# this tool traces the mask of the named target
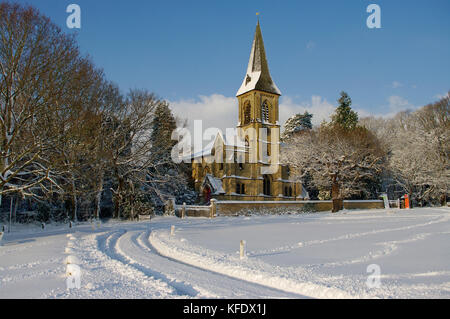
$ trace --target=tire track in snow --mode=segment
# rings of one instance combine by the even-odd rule
[[[115,266],[108,268],[113,268],[115,272],[131,279],[146,287],[153,286],[159,290],[162,290],[166,294],[172,297],[177,296],[182,298],[189,296],[179,294],[176,290],[165,282],[146,275],[146,274],[130,265],[129,261],[128,261],[116,251],[117,241],[128,232],[125,230],[120,230],[118,231],[114,231],[106,235],[97,236],[98,250],[110,258]]]
[[[137,231],[128,237],[130,241],[131,246],[135,246],[132,250],[129,246],[121,248],[126,251],[127,256],[142,265],[147,269],[151,269],[151,273],[155,274],[155,276],[162,276],[168,280],[170,285],[174,285],[179,288],[180,283],[182,288],[190,287],[195,290],[197,294],[195,298],[267,298],[304,298],[304,296],[283,291],[238,279],[187,264],[174,259],[163,256],[151,245],[148,239],[150,235],[151,231],[150,230]],[[121,238],[125,242],[127,238],[125,236]]]
[[[277,253],[284,253],[289,252],[296,249],[300,249],[304,247],[323,244],[335,241],[343,240],[347,240],[359,238],[367,236],[379,234],[389,232],[409,230],[434,224],[446,222],[450,220],[450,216],[439,216],[440,218],[436,219],[423,223],[400,227],[384,229],[370,231],[366,232],[347,234],[327,239],[319,240],[313,240],[304,242],[300,242],[296,244],[292,245],[288,245],[268,250],[250,251],[248,253],[248,257],[259,257],[270,254]]]
[[[399,249],[400,245],[412,243],[418,241],[424,240],[428,237],[432,235],[441,234],[446,234],[446,232],[442,232],[440,233],[422,233],[406,239],[390,241],[378,243],[375,245],[380,245],[384,248],[375,251],[371,251],[367,254],[363,256],[350,259],[338,262],[333,262],[320,264],[308,265],[306,266],[311,268],[322,267],[334,267],[343,266],[360,263],[367,263],[379,258],[386,257],[392,254]]]
[[[126,232],[121,236],[120,236],[114,246],[114,250],[120,261],[125,263],[141,272],[145,275],[164,282],[175,289],[176,293],[181,296],[197,297],[200,293],[193,286],[175,279],[170,279],[166,276],[147,267],[145,260],[142,256],[146,256],[150,251],[142,248],[137,242],[137,237],[144,235],[146,233],[132,232]],[[142,257],[138,257],[140,253]],[[134,252],[133,256],[130,255]],[[143,258],[145,262],[142,262]]]
[[[273,289],[300,296],[304,298],[354,298],[355,296],[346,292],[341,289],[322,283],[316,282],[317,276],[312,272],[299,267],[289,267],[285,268],[277,266],[272,266],[261,261],[236,258],[197,246],[193,246],[185,242],[176,241],[165,231],[159,231],[150,233],[149,243],[153,247],[162,255],[181,264],[185,264],[202,270],[210,273],[219,274],[226,277],[246,282],[250,285],[257,285],[266,289]]]
[[[124,298],[128,299],[167,298],[180,298],[171,288],[157,280],[153,280],[141,274],[134,269],[114,258],[114,254],[110,250],[109,243],[113,242],[123,233],[122,229],[117,231],[85,234],[80,236],[76,243],[69,240],[70,252],[65,252],[77,258],[82,269],[81,284],[80,289],[62,289],[56,290],[46,295],[46,298],[52,298],[65,299],[70,298],[93,299],[119,299]]]

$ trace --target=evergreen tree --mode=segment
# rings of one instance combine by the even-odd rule
[[[345,129],[353,129],[357,127],[358,121],[358,116],[357,112],[353,111],[351,108],[352,101],[346,92],[340,92],[341,97],[338,101],[339,105],[336,110],[335,113],[332,117],[332,124],[337,125]]]
[[[163,102],[156,107],[154,117],[151,125],[152,129],[151,137],[150,138],[152,146],[151,151],[154,157],[158,157],[161,163],[166,163],[170,158],[171,151],[176,142],[171,140],[172,133],[177,127],[175,119],[171,111],[167,102]]]
[[[312,129],[312,124],[311,122],[313,115],[305,111],[305,113],[303,114],[297,114],[293,116],[287,120],[284,126],[284,131],[282,135],[282,139],[284,140],[288,138],[297,133],[306,131]]]
[[[170,198],[175,198],[178,204],[186,203],[191,204],[195,202],[197,195],[189,185],[190,171],[190,166],[188,167],[184,164],[177,164],[172,161],[171,154],[172,148],[178,143],[171,139],[173,131],[177,128],[176,120],[169,107],[168,103],[164,102],[156,107],[151,127],[152,130],[150,140],[152,145],[151,150],[151,156],[153,160],[153,165],[148,171],[148,181],[151,188],[149,192],[152,204],[156,213],[162,213],[165,201]]]

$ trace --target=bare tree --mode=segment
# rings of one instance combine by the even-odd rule
[[[46,190],[46,183],[56,184],[52,174],[52,162],[43,155],[50,153],[58,137],[50,115],[59,111],[71,90],[69,89],[75,73],[79,54],[73,38],[62,33],[60,29],[47,18],[40,15],[36,9],[3,2],[0,6],[0,167],[0,197],[14,193],[19,193],[23,196],[37,196],[41,191]]]
[[[401,113],[393,119],[396,129],[391,138],[391,153],[389,165],[396,181],[414,198],[420,202],[438,199],[444,204],[448,195],[450,183],[450,164],[449,160],[450,152],[450,126],[449,122],[450,104],[448,95],[436,103],[428,105],[413,113]]]
[[[108,164],[112,170],[117,186],[112,190],[114,195],[114,217],[119,219],[126,203],[133,203],[136,191],[136,187],[141,187],[146,181],[146,173],[148,168],[152,165],[151,146],[151,125],[156,107],[163,102],[155,97],[155,95],[143,90],[131,90],[125,101],[116,104],[115,108],[110,110],[110,113],[106,115],[105,133],[106,133],[103,143],[103,148],[108,160]],[[134,217],[135,213],[132,206],[131,211],[127,213],[130,217]]]
[[[70,198],[72,215],[72,220],[77,220],[78,195],[82,194],[86,197],[93,194],[90,180],[95,176],[94,171],[96,157],[95,152],[103,138],[101,132],[104,87],[103,72],[95,69],[91,62],[85,59],[81,59],[77,65],[76,75],[67,89],[67,99],[59,110],[49,115],[53,120],[53,127],[57,134],[53,147],[48,157],[52,159],[54,173],[58,178],[62,196]]]

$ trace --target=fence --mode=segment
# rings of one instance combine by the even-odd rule
[[[212,199],[210,205],[208,206],[197,206],[182,204],[184,205],[173,205],[174,209],[174,213],[177,217],[181,218],[188,217],[201,217],[212,218],[216,216],[216,200]]]

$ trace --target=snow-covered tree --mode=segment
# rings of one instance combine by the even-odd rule
[[[151,186],[151,199],[153,204],[158,212],[162,212],[164,205],[168,198],[175,198],[179,204],[185,203],[193,203],[196,197],[196,193],[188,185],[188,180],[190,175],[191,169],[190,165],[186,166],[184,163],[178,164],[174,163],[171,156],[172,147],[177,143],[172,138],[173,131],[177,129],[177,122],[170,109],[168,103],[161,103],[155,110],[155,115],[152,124],[152,128],[151,141],[152,145],[151,150],[153,161],[152,165],[148,171],[148,182]]]
[[[309,130],[311,130],[313,126],[311,122],[313,115],[305,111],[305,113],[303,114],[298,114],[294,115],[286,121],[285,125],[284,126],[284,131],[281,137],[284,140],[288,138],[297,133],[302,132]]]
[[[52,153],[61,133],[56,126],[52,115],[64,112],[65,108],[73,106],[74,101],[81,101],[84,93],[83,87],[74,87],[80,83],[77,79],[86,79],[84,72],[90,70],[85,59],[81,58],[77,47],[72,36],[64,35],[58,27],[32,7],[24,7],[16,4],[0,3],[0,10],[0,100],[0,204],[2,196],[16,193],[23,197],[38,197],[47,192],[57,184],[54,169],[57,163]]]
[[[308,133],[294,136],[287,141],[286,149],[282,156],[292,169],[294,174],[303,179],[310,178],[313,185],[323,192],[329,192],[334,199],[357,198],[374,198],[372,183],[376,182],[383,166],[384,153],[376,137],[367,130],[361,127],[357,127],[351,130],[345,129],[339,126],[322,125]]]
[[[107,160],[107,164],[111,170],[115,186],[112,190],[114,195],[114,217],[119,218],[124,211],[125,203],[134,203],[130,197],[136,196],[135,191],[139,191],[146,178],[145,172],[151,163],[151,158],[150,154],[151,144],[150,140],[151,132],[151,125],[157,105],[163,103],[149,92],[142,90],[133,90],[128,93],[126,100],[121,100],[112,108],[107,110],[104,116],[105,126],[103,143],[102,148]],[[135,212],[132,206],[127,217],[134,217]]]
[[[396,181],[415,199],[420,202],[427,202],[438,200],[445,204],[450,188],[450,124],[449,120],[450,106],[450,99],[448,95],[438,102],[426,106],[416,112],[399,114],[393,121],[396,128],[395,134],[391,138],[391,155],[389,161],[389,166]]]

